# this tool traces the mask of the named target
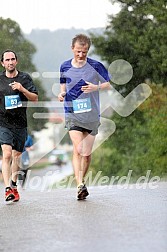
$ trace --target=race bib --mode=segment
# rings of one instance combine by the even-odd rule
[[[22,105],[22,103],[19,95],[11,95],[9,96],[5,96],[5,109],[13,109],[19,107],[23,106]]]
[[[91,105],[91,103],[90,98],[87,98],[83,99],[73,100],[73,112],[76,113],[81,113],[88,112],[92,110]]]

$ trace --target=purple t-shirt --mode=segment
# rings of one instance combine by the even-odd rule
[[[76,121],[85,122],[83,123],[91,122],[95,122],[99,121],[100,112],[99,97],[99,92],[95,91],[87,94],[81,91],[81,87],[86,84],[85,82],[87,81],[97,85],[100,83],[108,82],[110,80],[108,71],[106,69],[103,64],[93,59],[87,58],[87,62],[84,66],[79,68],[73,67],[71,63],[72,59],[66,61],[61,65],[60,70],[60,84],[66,84],[66,94],[64,103],[65,113],[66,119],[72,119]]]

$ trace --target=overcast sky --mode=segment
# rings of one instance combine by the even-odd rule
[[[114,14],[118,13],[119,9],[118,5],[113,6],[109,0],[52,0],[5,0],[1,1],[0,8],[0,17],[6,18],[10,18],[18,23],[20,27],[24,33],[30,33],[32,29],[49,29],[52,31],[58,29],[65,28],[69,29],[73,27],[86,29],[100,27],[105,27],[107,23],[107,14]]]

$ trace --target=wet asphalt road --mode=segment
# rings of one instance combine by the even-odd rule
[[[161,181],[156,189],[138,189],[134,187],[133,189],[118,189],[117,186],[107,187],[89,187],[90,196],[84,201],[76,201],[76,189],[55,189],[50,191],[44,190],[20,190],[21,198],[19,202],[9,205],[5,205],[3,201],[4,195],[4,189],[2,184],[0,184],[0,252],[7,252],[11,251],[15,252],[44,251],[90,252],[96,251],[103,252],[163,252],[167,252],[167,183]]]

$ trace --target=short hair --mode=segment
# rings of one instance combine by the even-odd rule
[[[84,34],[77,34],[72,40],[72,47],[74,47],[76,42],[79,42],[79,44],[84,45],[88,44],[88,49],[89,49],[91,45],[91,41],[89,37]]]
[[[8,49],[4,51],[1,56],[1,61],[2,63],[4,59],[4,55],[6,52],[10,52],[14,53],[16,59],[17,61],[17,55],[16,54],[13,50],[9,49]]]

